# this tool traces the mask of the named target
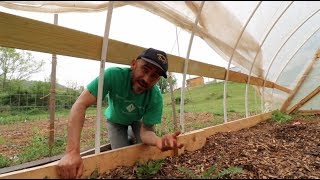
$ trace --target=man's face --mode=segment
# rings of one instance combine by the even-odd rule
[[[132,76],[132,86],[134,93],[139,94],[140,94],[149,89],[160,79],[161,69],[156,66],[143,60],[139,59],[135,60],[133,60],[131,64]]]

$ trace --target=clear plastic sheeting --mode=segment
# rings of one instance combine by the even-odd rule
[[[194,29],[195,36],[202,38],[205,42],[225,60],[230,61],[243,73],[270,81],[287,88],[293,90],[294,95],[287,108],[291,107],[298,103],[320,85],[319,70],[319,58],[320,34],[319,30],[320,24],[320,2],[316,1],[263,1],[260,5],[258,1],[207,1],[203,8],[199,19],[198,28]],[[201,1],[115,1],[114,8],[125,6],[133,6],[144,9],[165,19],[179,27],[191,33],[193,25],[200,7]],[[44,12],[52,13],[75,12],[82,12],[107,11],[109,1],[1,1],[0,5],[4,7],[18,10]],[[257,88],[263,96],[265,109],[267,110],[279,109],[290,95],[278,90],[261,87]],[[304,104],[300,109],[309,110],[320,110],[319,95],[315,95],[310,101]],[[243,33],[241,32],[245,24],[255,9],[258,5],[258,9],[253,15]],[[237,41],[240,37],[240,40],[236,47]],[[306,71],[311,66],[310,70]],[[303,80],[301,84],[298,83]]]

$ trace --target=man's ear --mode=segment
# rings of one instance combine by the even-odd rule
[[[132,60],[130,66],[132,71],[134,69],[137,63],[137,59],[134,59]]]

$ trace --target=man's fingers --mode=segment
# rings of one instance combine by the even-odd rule
[[[58,171],[61,178],[64,179],[70,179],[68,178],[69,174],[68,176],[68,171],[66,171],[64,166],[62,166],[58,169],[60,170]]]
[[[176,137],[180,134],[181,134],[181,131],[177,131],[173,133],[173,136]]]
[[[61,169],[59,165],[57,167],[56,165],[56,170],[59,177],[61,177],[62,173],[61,175]]]
[[[185,144],[180,144],[178,147],[179,149],[183,147],[184,145]]]
[[[175,148],[177,148],[177,142],[175,138],[172,143],[172,147]]]
[[[161,150],[164,151],[168,150],[169,148],[170,150],[170,139],[169,138],[165,136],[165,137],[162,138],[162,146]]]
[[[70,172],[64,169],[62,171],[62,178],[65,179],[70,179],[69,173]]]
[[[75,168],[71,168],[69,171],[69,178],[75,179],[73,178],[75,178],[77,173],[77,169]]]
[[[81,178],[83,171],[84,166],[82,162],[79,168],[78,167],[76,178]]]
[[[165,138],[165,147],[168,148],[170,147],[170,139],[169,138]]]

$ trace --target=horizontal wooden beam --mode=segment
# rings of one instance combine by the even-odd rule
[[[52,24],[39,21],[6,13],[0,12],[0,46],[34,51],[69,56],[93,60],[101,60],[101,52],[103,37],[59,26]],[[146,48],[111,39],[109,39],[107,58],[106,56],[107,62],[128,65]],[[224,80],[226,75],[226,70],[225,68],[200,62],[190,59],[188,66],[187,74],[195,75]],[[185,58],[169,54],[168,53],[169,67],[168,71],[179,73],[183,73]],[[239,72],[229,71],[230,75],[228,81],[243,83],[248,81],[248,75]],[[287,92],[291,90],[266,80],[265,87],[274,88]],[[250,84],[258,86],[263,86],[263,81],[261,78],[251,77]]]
[[[256,77],[252,76],[251,76],[249,84],[259,86],[263,86],[265,82],[265,87],[274,88],[283,91],[290,94],[291,90],[287,88],[274,83],[270,81],[265,81],[261,78]],[[246,83],[248,82],[248,75],[244,74],[239,72],[229,71],[229,80],[233,82]]]
[[[320,109],[318,110],[297,110],[296,112],[301,115],[319,115],[320,113]]]
[[[104,152],[96,155],[91,155],[83,157],[84,165],[84,170],[83,177],[89,178],[92,172],[96,170],[101,173],[112,170],[119,166],[131,166],[138,162],[145,162],[149,160],[157,160],[176,155],[180,155],[187,151],[194,151],[202,148],[206,142],[206,138],[218,132],[225,132],[234,131],[254,126],[260,122],[264,121],[271,118],[272,112],[253,116],[206,128],[189,132],[178,136],[178,144],[183,143],[184,147],[177,152],[171,151],[162,152],[155,147],[142,144],[138,144]],[[17,179],[26,179],[59,178],[56,170],[57,162],[55,162],[37,167],[21,170],[4,174],[0,174],[0,179],[14,178]]]

